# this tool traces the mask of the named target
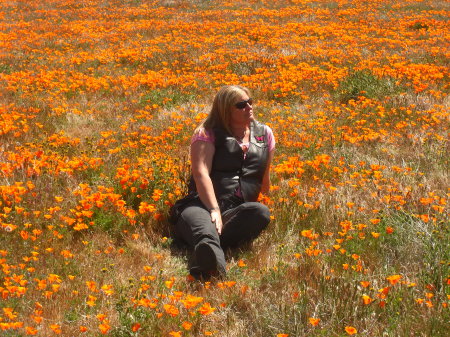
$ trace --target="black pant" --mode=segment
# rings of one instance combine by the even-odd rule
[[[235,247],[241,244],[255,239],[267,226],[270,220],[270,213],[268,208],[263,204],[256,202],[244,202],[226,210],[222,211],[223,228],[220,237],[211,219],[211,215],[198,198],[183,210],[176,224],[176,231],[177,237],[187,243],[189,247],[195,251],[196,247],[200,244],[207,244],[214,253],[218,271],[224,274],[226,265],[223,249],[230,247]],[[194,260],[190,268],[191,272],[195,271],[206,272],[204,267]]]

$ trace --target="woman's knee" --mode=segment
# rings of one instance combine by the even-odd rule
[[[249,216],[250,216],[263,226],[263,228],[267,227],[270,221],[270,212],[269,208],[265,205],[257,202],[248,202],[244,204],[243,203],[244,209],[244,211],[250,213]]]
[[[194,245],[203,240],[212,241],[219,241],[219,237],[216,229],[214,223],[212,223],[210,213],[206,210],[200,207],[188,207],[181,213],[179,222],[177,224],[177,229],[181,232],[188,233],[189,241]]]

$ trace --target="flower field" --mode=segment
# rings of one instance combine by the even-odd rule
[[[5,336],[251,336],[448,336],[450,291],[450,241],[449,214],[450,190],[449,5],[447,1],[275,0],[222,1],[192,0],[0,0],[0,335]],[[268,229],[249,247],[228,253],[228,274],[225,280],[201,283],[188,276],[186,252],[172,244],[167,217],[168,208],[186,191],[189,174],[189,141],[193,131],[208,112],[215,93],[224,84],[243,84],[253,92],[255,116],[273,129],[277,141],[272,173],[272,192],[259,198],[271,209],[272,219]]]

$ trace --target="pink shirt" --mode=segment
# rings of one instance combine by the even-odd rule
[[[212,131],[204,130],[204,132],[200,132],[192,136],[191,140],[191,144],[197,141],[203,141],[207,142],[214,143],[215,141],[214,133]],[[264,125],[265,133],[267,137],[267,141],[269,152],[273,151],[275,147],[275,140],[272,129],[266,125]],[[244,153],[244,159],[245,157],[250,143],[239,143]],[[243,197],[239,186],[235,193],[236,196]]]
[[[204,130],[204,132],[200,132],[193,135],[191,139],[191,144],[197,141],[203,141],[213,143],[215,142],[215,138],[213,133],[212,131]],[[267,137],[267,141],[269,152],[273,151],[275,147],[275,140],[272,129],[266,125],[264,125],[265,131]],[[244,147],[248,149],[249,143],[240,143],[240,145],[244,150]]]

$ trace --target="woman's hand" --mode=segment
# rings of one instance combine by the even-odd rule
[[[214,224],[215,222],[215,226],[218,233],[220,235],[222,231],[222,225],[223,227],[222,220],[220,210],[212,210],[211,213],[211,219]]]

